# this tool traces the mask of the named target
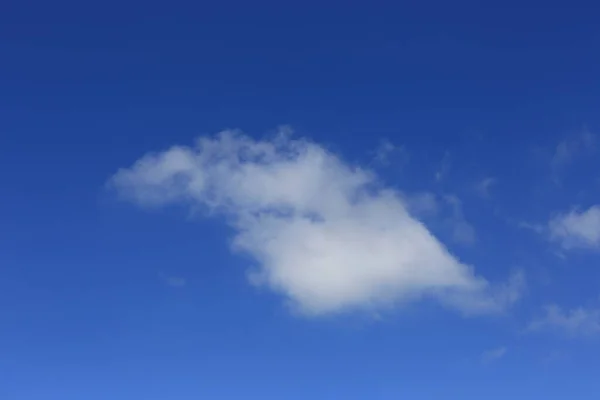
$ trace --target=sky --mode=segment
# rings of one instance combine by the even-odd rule
[[[404,4],[196,2],[28,2],[8,0],[0,8],[0,398],[8,400],[388,399],[595,399],[600,387],[596,372],[600,367],[600,120],[600,24],[600,7],[592,2],[525,1],[482,2],[468,1]]]

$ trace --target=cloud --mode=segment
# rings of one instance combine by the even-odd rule
[[[547,230],[550,240],[559,243],[563,249],[568,250],[577,248],[586,249],[600,249],[600,205],[595,205],[583,211],[573,210],[567,213],[559,214],[552,218],[548,224]]]
[[[446,176],[449,172],[451,165],[451,161],[450,152],[446,150],[443,157],[439,167],[435,174],[435,179],[437,182],[441,182]]]
[[[374,153],[374,161],[381,165],[389,165],[393,159],[399,163],[403,165],[409,162],[409,155],[405,147],[396,145],[386,139],[382,139]]]
[[[184,278],[176,276],[168,275],[164,273],[160,272],[159,274],[159,278],[167,285],[173,287],[182,287],[186,286],[187,282],[188,281]]]
[[[194,146],[175,146],[163,152],[148,154],[129,167],[120,169],[108,182],[122,197],[145,207],[159,207],[174,204],[185,205],[212,215],[222,215],[235,232],[232,243],[233,250],[251,255],[256,264],[249,274],[251,282],[267,287],[284,296],[296,311],[309,315],[320,315],[359,309],[369,309],[428,298],[467,314],[500,312],[518,299],[522,282],[518,277],[503,285],[493,285],[475,274],[472,267],[459,261],[429,231],[421,222],[412,216],[399,193],[383,186],[371,172],[346,164],[342,159],[315,143],[281,134],[270,140],[257,141],[236,131],[223,131],[215,137],[201,137]]]
[[[548,241],[559,244],[561,250],[571,250],[579,249],[592,250],[600,250],[600,205],[594,205],[585,210],[574,208],[570,212],[557,213],[545,224],[525,222],[522,221],[517,223],[520,228],[527,229],[545,237]]]
[[[542,224],[526,222],[524,221],[515,221],[511,219],[509,219],[508,223],[511,223],[515,225],[519,228],[529,230],[541,235],[543,234],[547,234],[547,227]]]
[[[408,195],[406,194],[401,194],[402,200],[410,213],[418,217],[425,216],[431,216],[437,214],[439,211],[439,207],[437,199],[435,194],[427,192],[422,192],[418,193]]]
[[[452,209],[452,216],[449,221],[452,229],[452,238],[457,243],[465,245],[473,245],[476,241],[476,233],[474,227],[469,223],[465,219],[462,207],[462,202],[456,195],[447,195],[443,197]]]
[[[595,136],[587,131],[585,131],[578,135],[574,135],[560,142],[556,147],[552,155],[551,162],[552,167],[556,169],[561,168],[574,160],[578,154],[584,151],[588,151],[594,148],[595,144]]]
[[[545,308],[545,314],[541,317],[532,321],[528,328],[528,331],[552,330],[564,333],[570,336],[595,335],[600,334],[600,309],[588,309],[581,307],[569,310],[564,310],[556,305],[550,305]]]
[[[491,187],[497,183],[496,179],[491,177],[487,177],[478,182],[475,186],[475,190],[478,195],[484,198],[488,198],[490,195],[490,191]]]
[[[507,354],[508,348],[504,346],[488,350],[484,352],[483,353],[481,357],[482,363],[487,364],[491,363],[498,360],[502,358]]]

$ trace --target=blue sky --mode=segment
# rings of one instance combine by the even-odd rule
[[[98,4],[8,1],[0,8],[0,398],[9,400],[132,399],[507,399],[592,399],[598,391],[600,316],[600,221],[599,128],[600,8],[591,2],[435,2],[424,5],[280,4],[234,2],[217,6],[125,1]]]

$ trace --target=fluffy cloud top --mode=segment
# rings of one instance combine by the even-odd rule
[[[559,243],[565,250],[577,248],[600,249],[600,206],[596,205],[584,211],[578,211],[574,210],[568,213],[557,215],[549,222],[548,228],[551,239]]]
[[[201,137],[193,147],[175,146],[165,151],[144,156],[129,168],[120,169],[109,182],[123,197],[143,206],[161,206],[179,204],[208,209],[214,214],[222,214],[236,231],[233,247],[252,256],[257,264],[250,276],[254,283],[266,286],[284,295],[296,309],[306,314],[317,315],[361,308],[371,308],[424,297],[437,299],[443,304],[468,313],[498,312],[518,298],[523,277],[517,276],[507,284],[495,287],[473,273],[472,268],[456,259],[428,230],[422,223],[410,214],[400,194],[380,186],[372,173],[349,165],[319,145],[306,140],[294,140],[284,133],[269,141],[257,141],[238,132],[225,131],[212,138]]]

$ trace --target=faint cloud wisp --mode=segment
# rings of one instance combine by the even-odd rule
[[[509,349],[505,346],[504,346],[484,351],[481,357],[481,360],[483,364],[489,364],[498,360],[504,357]]]
[[[555,331],[566,334],[569,336],[587,336],[600,334],[600,309],[586,308],[582,307],[566,310],[556,305],[550,305],[545,307],[544,311],[544,315],[532,321],[527,328],[528,331],[540,331],[544,330]]]

